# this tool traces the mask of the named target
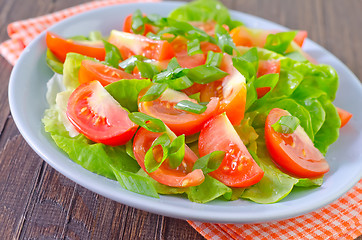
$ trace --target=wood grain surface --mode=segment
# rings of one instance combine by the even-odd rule
[[[7,88],[12,66],[0,56],[0,127],[1,131],[0,144],[0,239],[204,239],[186,221],[162,216],[135,209],[108,199],[92,192],[78,185],[57,172],[40,158],[27,144],[18,131],[11,116],[8,103]],[[356,74],[358,78],[362,80],[362,33],[361,29],[362,23],[361,11],[362,7],[362,0],[330,0],[326,1],[318,0],[222,0],[227,7],[268,19],[293,29],[304,29],[308,31],[310,38],[326,48],[340,59]],[[0,0],[0,43],[8,38],[5,27],[10,23],[17,20],[35,17],[82,3],[87,0]]]

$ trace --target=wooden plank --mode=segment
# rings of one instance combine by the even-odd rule
[[[7,139],[0,154],[0,222],[2,223],[0,229],[0,235],[4,239],[10,239],[19,233],[25,220],[25,214],[28,207],[38,179],[42,172],[42,160],[32,151],[28,145],[19,134],[17,130],[14,126],[14,122],[9,118],[7,126],[3,134]]]

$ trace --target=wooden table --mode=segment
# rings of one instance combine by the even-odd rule
[[[41,159],[27,144],[17,130],[9,110],[7,91],[8,82],[12,66],[0,57],[0,127],[1,131],[0,144],[0,235],[2,239],[18,238],[25,239],[119,239],[202,239],[202,236],[198,233],[185,221],[153,214],[126,206],[89,191],[61,175]],[[362,80],[362,33],[361,29],[362,23],[360,12],[362,8],[362,0],[331,0],[327,1],[317,0],[300,1],[296,0],[252,0],[222,0],[227,7],[262,17],[294,29],[304,29],[308,31],[310,38],[325,47],[339,58],[356,74],[358,78]],[[0,0],[0,42],[7,40],[6,26],[12,21],[34,17],[60,10],[87,1],[85,0],[10,0]]]

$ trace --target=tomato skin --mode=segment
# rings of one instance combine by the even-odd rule
[[[307,31],[303,30],[299,30],[297,34],[293,40],[299,47],[302,47],[304,42],[308,35]]]
[[[260,77],[267,74],[280,73],[280,69],[281,65],[280,64],[280,60],[260,60],[259,62],[257,74],[257,77]]]
[[[234,68],[232,64],[232,59],[230,55],[224,54],[220,69],[230,74],[229,75],[220,80],[211,83],[205,84],[200,93],[200,100],[203,102],[207,102],[213,97],[220,97],[220,107],[218,112],[219,114],[225,112],[229,119],[233,125],[239,125],[244,116],[246,100],[246,86],[245,77],[239,73],[237,69]]]
[[[337,107],[336,108],[341,121],[341,125],[340,128],[341,128],[347,124],[352,117],[354,115],[345,110]]]
[[[132,26],[132,13],[125,18],[125,20],[123,26],[123,30],[124,32],[133,33]],[[141,35],[145,36],[150,32],[155,33],[156,31],[155,27],[149,24],[145,24],[145,29],[143,34]],[[145,13],[144,16],[146,16]]]
[[[139,78],[135,76],[119,69],[104,65],[104,64],[90,60],[83,60],[81,64],[78,76],[78,79],[80,84],[93,81],[95,80],[99,81],[102,85],[103,86],[105,86],[111,83],[118,81],[122,79],[132,79]]]
[[[183,161],[180,166],[175,169],[171,169],[168,165],[167,160],[156,170],[150,174],[146,170],[144,162],[145,155],[148,150],[151,146],[155,139],[161,135],[161,133],[157,133],[151,132],[143,128],[142,128],[136,133],[133,144],[133,149],[134,155],[137,161],[143,170],[151,177],[157,181],[168,186],[175,187],[185,187],[196,186],[200,184],[204,181],[204,175],[201,169],[192,170],[193,165],[198,158],[192,150],[185,145],[185,156]]]
[[[259,62],[257,74],[257,77],[260,77],[267,74],[280,73],[280,60],[260,60]],[[271,88],[269,87],[259,87],[261,88],[256,88],[256,90],[258,98],[260,98],[262,97],[269,92]]]
[[[189,112],[176,109],[174,107],[179,101],[183,100],[196,101],[188,98],[186,94],[170,89],[166,89],[166,90],[161,96],[161,97],[153,101],[145,102],[138,101],[139,111],[146,114],[160,119],[177,135],[191,135],[200,131],[206,121],[217,114],[219,107],[219,98],[212,98],[208,104],[205,112],[201,114],[197,114]],[[143,95],[147,92],[148,88],[146,88],[140,91],[139,97],[139,101]]]
[[[77,41],[69,40],[63,38],[51,32],[47,32],[46,37],[46,42],[47,46],[56,57],[62,62],[64,62],[66,58],[66,54],[70,52],[78,53],[84,55],[95,58],[101,61],[105,60],[105,50],[103,44],[92,44],[92,45]]]
[[[124,60],[134,55],[141,55],[148,58],[160,61],[170,59],[175,56],[173,49],[170,43],[166,41],[162,40],[153,40],[141,35],[132,34],[132,33],[121,32],[113,30],[108,40],[111,43],[118,47]]]
[[[77,130],[93,141],[113,146],[122,145],[128,142],[133,136],[138,126],[131,121],[128,117],[128,112],[120,106],[102,86],[98,81],[93,81],[91,82],[82,84],[72,93],[69,99],[66,113],[69,120]]]
[[[242,26],[240,26],[235,28],[230,31],[230,35],[232,38],[236,46],[255,47],[264,47],[268,35],[270,34],[274,34],[279,32],[281,31],[275,30],[250,29],[246,27]],[[301,30],[300,29],[297,34],[293,40],[299,47],[302,47],[304,42],[307,37],[307,31]]]
[[[279,120],[281,116],[291,115],[287,111],[276,108],[272,109],[267,117],[265,127],[265,137],[267,149],[276,165],[284,171],[292,175],[303,178],[315,178],[320,177],[324,174],[329,171],[329,165],[318,149],[314,147],[313,143],[300,125],[292,134],[285,134],[274,131],[272,125]]]
[[[221,151],[225,151],[226,154],[219,168],[209,174],[216,179],[228,186],[235,187],[245,187],[250,186],[260,181],[264,174],[264,173],[254,160],[240,138],[228,119],[224,113],[216,116],[206,123],[201,132],[199,138],[199,150],[200,156],[204,156],[214,151],[220,150]]]
[[[190,21],[192,22],[188,22],[195,27],[196,27],[202,30],[208,34],[208,35],[213,36],[215,35],[215,29],[217,22],[215,21],[209,21],[205,22],[201,21]],[[229,31],[229,26],[228,26],[224,24],[221,26],[226,29],[225,30]]]

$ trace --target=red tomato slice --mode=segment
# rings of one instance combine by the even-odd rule
[[[293,41],[299,45],[301,47],[302,47],[304,42],[307,37],[308,34],[307,31],[302,30],[298,31],[298,32]]]
[[[207,84],[203,87],[200,93],[200,100],[203,102],[207,102],[213,97],[218,97],[220,100],[220,104],[219,113],[227,112],[226,114],[233,125],[239,125],[241,121],[244,117],[245,106],[246,102],[246,83],[245,78],[238,70],[234,68],[232,64],[232,59],[230,55],[224,54],[220,69],[230,74],[221,80],[220,80]]]
[[[266,120],[265,129],[265,135],[266,145],[271,156],[274,161],[283,171],[301,178],[313,178],[320,177],[325,173],[329,171],[329,165],[319,150],[317,149],[302,127],[298,126],[294,132],[290,134],[285,134],[274,131],[272,125],[276,122],[283,116],[290,115],[288,111],[276,108],[271,110]]]
[[[126,59],[133,55],[141,55],[148,58],[153,59],[160,61],[170,59],[175,55],[172,48],[171,44],[166,41],[162,40],[152,40],[144,36],[113,30],[108,40],[111,43],[118,47],[121,53],[123,58]]]
[[[198,21],[194,21],[192,22],[188,22],[195,27],[196,27],[202,30],[208,34],[208,35],[213,36],[215,35],[215,29],[217,22],[213,21],[204,22]],[[229,27],[225,24],[221,26],[228,31],[229,31]]]
[[[341,121],[341,126],[340,126],[341,128],[347,124],[352,117],[354,115],[350,113],[343,109],[336,107],[337,111]]]
[[[278,60],[267,60],[269,61],[264,60],[260,60],[259,62],[257,74],[257,77],[260,77],[267,74],[278,73],[280,73],[280,61]],[[256,89],[258,97],[259,98],[263,97],[264,95],[270,91],[270,87],[262,87]]]
[[[126,17],[124,22],[123,29],[124,32],[133,33],[132,28],[132,14],[131,14]],[[144,36],[146,36],[148,32],[156,33],[156,27],[153,26],[149,24],[145,24],[145,29],[143,35]],[[144,16],[146,16],[145,13]]]
[[[118,81],[122,79],[132,79],[139,78],[135,76],[119,69],[114,68],[103,64],[101,63],[90,60],[83,60],[81,64],[81,65],[78,76],[79,82],[80,84],[93,81],[96,80],[98,81],[103,85],[101,86],[105,86],[111,83]]]
[[[199,132],[206,121],[212,117],[217,114],[218,109],[219,105],[219,100],[216,98],[212,98],[208,104],[205,112],[201,114],[197,114],[181,110],[174,108],[177,103],[182,100],[186,100],[196,102],[195,100],[189,98],[186,94],[171,89],[167,89],[157,100],[146,102],[138,102],[139,111],[146,114],[160,119],[177,135],[183,135],[181,134],[190,135]],[[147,92],[148,87],[140,92],[139,99]]]
[[[185,187],[196,186],[200,184],[204,181],[204,177],[203,173],[201,169],[192,170],[193,165],[198,158],[192,150],[185,145],[185,156],[180,166],[175,169],[171,169],[168,164],[167,158],[164,163],[156,170],[148,175],[160,183],[168,186],[175,187]],[[143,128],[141,128],[135,136],[133,144],[133,149],[134,155],[137,161],[143,170],[147,173],[144,162],[145,155],[148,150],[151,146],[155,139],[161,135],[161,133],[157,133],[151,132]]]
[[[232,38],[236,46],[254,47],[264,47],[266,40],[267,36],[273,32],[265,30],[253,29],[252,30],[248,28],[243,26],[240,26],[235,28],[230,31],[230,35]]]
[[[255,47],[264,47],[268,35],[270,34],[274,34],[279,32],[281,31],[275,30],[251,29],[243,26],[240,26],[235,28],[230,31],[230,34],[236,46]],[[297,34],[293,40],[298,46],[302,47],[304,41],[307,37],[307,32],[302,30],[300,30]]]
[[[209,174],[216,179],[228,186],[235,187],[245,187],[250,186],[260,181],[264,174],[264,173],[254,160],[240,138],[225,114],[221,114],[216,116],[206,123],[201,132],[199,138],[199,150],[200,156],[204,156],[214,151],[225,151],[226,154],[219,168]]]
[[[65,39],[51,32],[47,32],[46,37],[46,42],[47,46],[54,55],[62,62],[65,62],[66,54],[70,52],[78,53],[84,55],[95,58],[102,61],[105,59],[105,51],[103,43],[99,42],[91,43],[91,42],[68,40],[70,39]]]
[[[267,74],[280,73],[280,60],[260,60],[258,66],[257,77],[260,77]]]
[[[111,95],[106,91],[98,81],[93,81],[81,85],[72,93],[69,99],[66,113],[68,118],[78,131],[82,133],[92,141],[114,146],[118,145],[122,145],[128,142],[133,136],[138,126],[131,121],[128,117],[128,111],[122,108],[117,101],[113,99]]]

